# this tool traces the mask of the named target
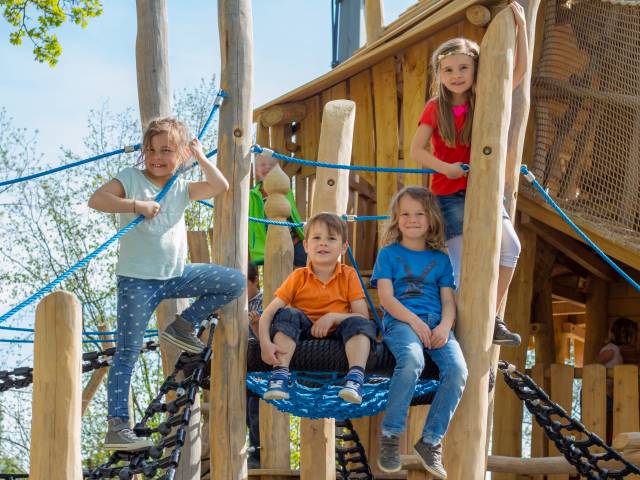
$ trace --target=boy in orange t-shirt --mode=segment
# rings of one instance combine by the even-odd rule
[[[309,219],[305,226],[304,247],[309,259],[307,266],[293,271],[276,292],[273,300],[264,310],[259,322],[259,332],[262,360],[274,367],[264,399],[288,399],[289,364],[299,341],[310,338],[338,337],[344,342],[349,366],[349,371],[339,395],[345,401],[359,404],[362,400],[362,385],[371,343],[376,338],[375,326],[370,320],[364,293],[355,270],[339,262],[339,256],[347,251],[347,226],[336,214],[320,213]]]

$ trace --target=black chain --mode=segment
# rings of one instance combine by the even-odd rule
[[[514,366],[500,360],[498,367],[508,385],[525,404],[527,408],[536,419],[537,423],[542,427],[547,437],[553,441],[558,449],[565,457],[578,471],[583,476],[591,480],[601,480],[623,478],[631,474],[640,474],[640,468],[622,458],[620,454],[607,445],[599,436],[587,430],[585,426],[567,414],[563,408],[551,400],[545,392],[528,376],[517,371]],[[609,470],[598,463],[613,460],[620,462],[625,467],[619,470]],[[601,447],[606,453],[590,453],[590,447]],[[586,438],[582,440],[576,440],[576,434],[580,434]],[[563,430],[574,435],[562,434]]]
[[[364,448],[360,441],[359,437],[351,421],[347,419],[343,421],[336,421],[336,467],[338,480],[360,479],[363,480],[373,480],[374,478],[367,459]],[[354,444],[348,447],[348,443]]]
[[[0,393],[12,389],[17,389],[24,388],[32,384],[33,380],[33,367],[19,367],[11,371],[0,371]],[[81,372],[85,373],[109,366],[110,366],[112,358],[115,353],[115,346],[104,350],[83,353],[82,357],[83,363]],[[142,347],[141,352],[154,351],[158,349],[158,343],[154,341],[148,341]]]
[[[29,478],[29,474],[23,473],[13,473],[15,474],[7,473],[0,473],[0,480],[10,480],[27,479]]]

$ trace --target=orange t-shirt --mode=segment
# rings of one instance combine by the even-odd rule
[[[314,322],[327,313],[351,313],[351,302],[365,297],[364,293],[356,272],[354,268],[338,263],[332,276],[327,283],[323,283],[313,272],[310,261],[308,266],[294,270],[280,287],[276,290],[275,295],[288,305],[303,312]]]

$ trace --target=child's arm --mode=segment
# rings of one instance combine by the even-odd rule
[[[200,142],[197,138],[190,142],[189,146],[194,157],[197,161],[205,176],[206,181],[189,183],[189,196],[192,201],[209,199],[228,190],[229,184],[224,176],[215,165],[212,164],[206,156]]]
[[[601,349],[596,359],[596,363],[598,363],[604,365],[610,361],[613,358],[614,354],[613,350],[609,349]]]
[[[427,124],[420,124],[417,129],[412,139],[410,151],[411,158],[418,163],[436,171],[452,179],[459,178],[467,173],[461,168],[462,162],[451,163],[447,163],[433,156],[427,148],[433,133],[433,128]]]
[[[516,46],[512,88],[515,89],[523,80],[528,64],[528,45],[526,23],[523,7],[514,1],[510,4],[514,17],[517,29]]]
[[[89,199],[88,206],[93,209],[107,213],[128,213],[141,214],[148,218],[153,218],[160,212],[160,205],[154,201],[145,201],[126,198],[126,192],[121,182],[117,179],[113,179],[108,182],[97,189]]]
[[[264,310],[259,322],[259,336],[262,360],[269,365],[279,365],[280,363],[277,357],[277,353],[288,353],[283,351],[282,351],[271,341],[270,334],[270,329],[273,318],[276,312],[281,308],[285,307],[286,303],[278,297],[275,297]]]
[[[331,328],[338,325],[347,318],[355,316],[359,316],[364,318],[369,319],[369,314],[367,305],[365,299],[360,299],[350,302],[351,309],[351,313],[342,313],[330,312],[324,315],[315,321],[311,329],[311,335],[317,338],[323,338],[327,336]]]
[[[392,281],[389,279],[377,279],[378,293],[380,299],[380,303],[387,312],[396,319],[409,324],[416,333],[426,348],[431,349],[431,331],[426,323],[403,305],[395,298]]]
[[[431,341],[432,348],[437,349],[442,347],[447,343],[449,334],[453,326],[456,313],[455,297],[453,289],[449,287],[440,287],[440,294],[442,307],[441,320],[440,324],[432,330]]]

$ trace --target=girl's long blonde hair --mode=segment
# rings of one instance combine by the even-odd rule
[[[438,99],[438,127],[440,135],[448,147],[454,148],[457,140],[463,145],[470,145],[475,104],[475,84],[480,50],[477,42],[464,38],[454,38],[443,43],[435,50],[431,58],[432,78],[431,95]],[[462,130],[458,139],[456,137],[454,118],[452,110],[452,94],[440,81],[440,63],[444,57],[455,54],[463,54],[472,58],[474,63],[474,83],[468,94],[469,109]]]
[[[161,117],[151,121],[144,133],[141,151],[140,161],[144,155],[151,147],[151,141],[153,137],[159,134],[167,133],[170,141],[174,144],[182,164],[188,158],[187,149],[190,139],[189,131],[183,123],[174,117]]]
[[[429,190],[423,187],[411,186],[403,188],[395,194],[391,201],[390,208],[390,219],[387,224],[383,233],[383,246],[402,241],[402,234],[398,226],[399,216],[399,204],[401,199],[406,195],[419,202],[423,207],[425,211],[428,225],[425,241],[427,249],[445,251],[444,226],[441,213],[435,197]]]

